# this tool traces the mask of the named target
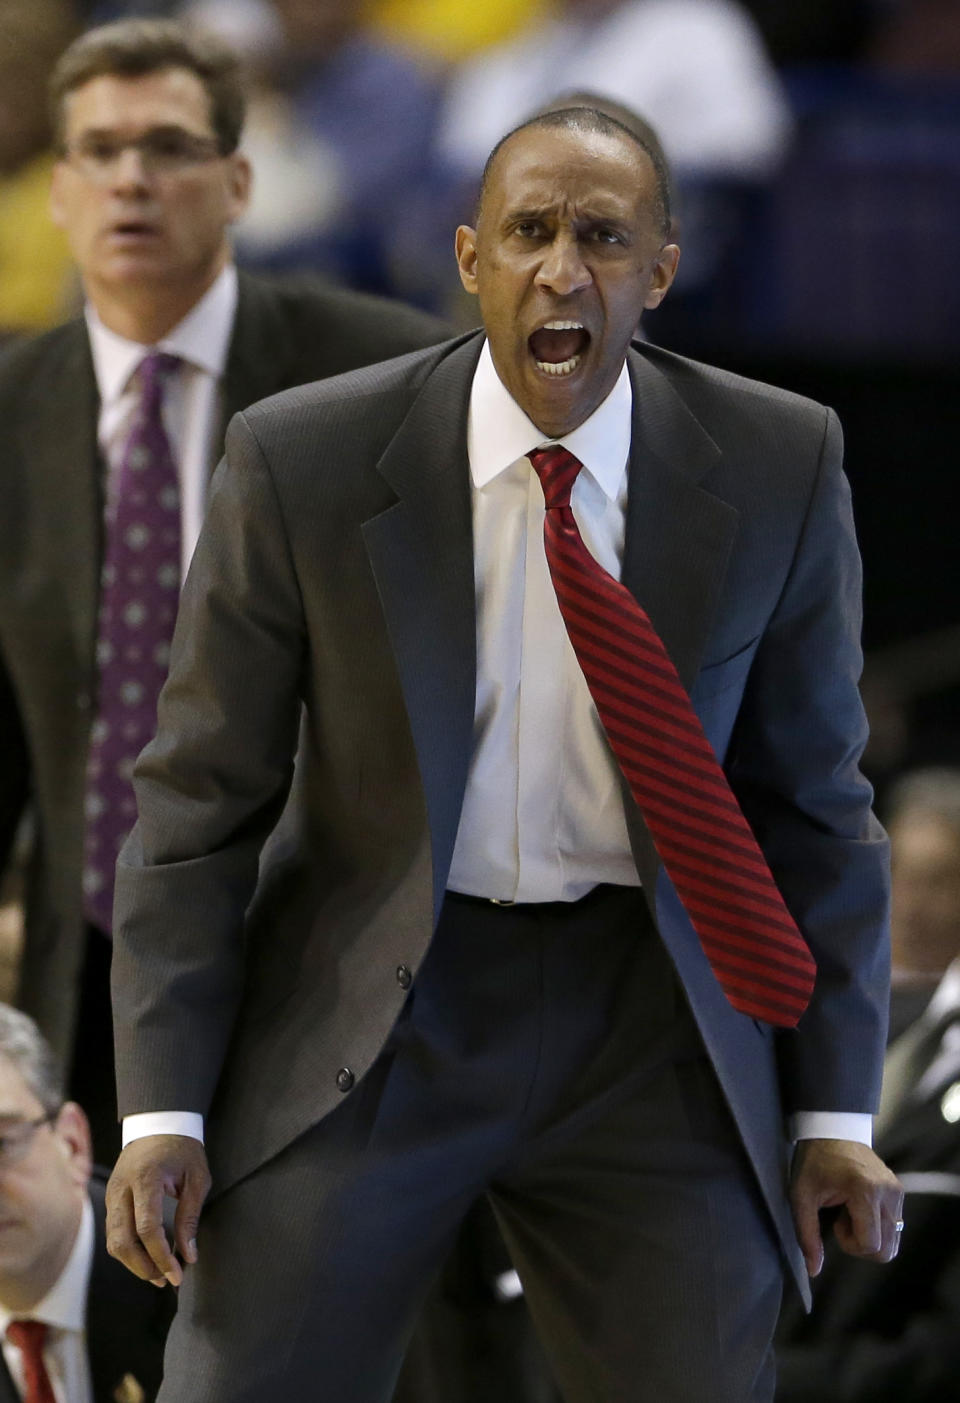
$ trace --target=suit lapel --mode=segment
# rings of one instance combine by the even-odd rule
[[[631,351],[628,360],[633,392],[633,410],[626,528],[622,581],[647,612],[688,690],[692,687],[715,614],[738,525],[737,509],[701,487],[700,480],[721,461],[721,450],[684,403],[663,373],[644,355]],[[624,779],[622,787],[634,855],[645,890],[655,891],[658,857]]]
[[[446,357],[430,376],[377,467],[398,497],[396,504],[363,525],[363,531],[401,681],[424,790],[432,842],[435,916],[439,914],[458,825],[471,752],[475,705],[476,646],[471,504],[465,428],[470,387],[481,343],[474,337]]]
[[[706,473],[720,463],[721,451],[664,376],[648,359],[631,351],[629,363],[633,393],[633,411],[623,581],[649,615],[688,690],[693,686],[716,610],[738,522],[738,510],[698,485]]]
[[[99,567],[102,545],[102,474],[97,445],[98,396],[86,328],[81,321],[64,328],[62,340],[42,380],[35,383],[21,425],[20,453],[31,468],[38,496],[38,567],[52,580],[69,581],[69,587],[57,607],[66,609],[74,649],[85,671],[91,664],[99,597]]]

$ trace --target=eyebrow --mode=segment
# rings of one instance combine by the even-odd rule
[[[178,123],[167,122],[148,127],[137,136],[127,138],[136,141],[144,136],[185,135],[216,140],[214,132],[198,132]],[[115,127],[84,127],[76,136],[81,137],[99,139],[108,138],[113,139],[125,137],[123,129]]]
[[[531,220],[541,219],[550,212],[550,206],[541,206],[534,208],[522,208],[518,210],[509,210],[505,213],[504,218],[505,222]]]

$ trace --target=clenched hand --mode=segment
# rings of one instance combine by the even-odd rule
[[[842,1251],[879,1262],[889,1262],[897,1253],[900,1238],[896,1226],[903,1214],[903,1188],[894,1174],[869,1147],[849,1140],[812,1139],[799,1141],[794,1158],[790,1196],[797,1233],[810,1276],[816,1276],[822,1268],[824,1253],[819,1214],[822,1209],[839,1209],[832,1228]]]
[[[211,1183],[203,1144],[191,1137],[176,1135],[150,1135],[130,1142],[121,1153],[107,1186],[107,1251],[139,1277],[162,1287],[165,1281],[179,1287],[184,1274],[163,1226],[164,1198],[178,1199],[174,1222],[174,1247],[184,1261],[191,1264],[197,1260],[196,1234],[199,1215]]]

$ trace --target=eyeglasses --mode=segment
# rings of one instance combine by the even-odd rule
[[[9,1121],[0,1126],[0,1169],[14,1165],[25,1158],[37,1132],[42,1126],[53,1123],[59,1115],[59,1109],[32,1120]]]
[[[97,182],[110,180],[124,151],[130,149],[137,151],[146,173],[153,175],[174,175],[221,157],[224,153],[219,142],[214,138],[200,136],[177,127],[153,129],[136,138],[124,139],[102,134],[90,134],[62,148],[61,157],[86,177]]]

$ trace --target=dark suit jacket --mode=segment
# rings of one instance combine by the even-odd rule
[[[164,1342],[177,1303],[173,1290],[160,1290],[137,1278],[107,1254],[105,1243],[105,1180],[96,1174],[90,1183],[90,1195],[94,1210],[95,1244],[87,1297],[86,1320],[87,1345],[95,1403],[114,1403],[115,1391],[129,1372],[144,1391],[146,1403],[152,1403],[161,1382]],[[0,1403],[20,1403],[19,1396],[0,1354]]]
[[[98,398],[85,323],[81,319],[8,350],[0,367],[0,872],[18,821],[30,801],[37,829],[27,889],[27,930],[18,1003],[33,1015],[63,1061],[69,1061],[84,948],[81,891],[85,763],[97,685],[94,651],[99,591],[102,513],[101,470],[96,441]],[[397,304],[313,283],[279,285],[240,274],[238,309],[224,378],[225,424],[232,414],[265,395],[438,341],[445,331],[439,322]]]
[[[185,1108],[209,1113],[209,1149],[220,1188],[261,1163],[340,1101],[338,1069],[364,1075],[405,1001],[396,967],[420,965],[443,899],[471,752],[475,701],[475,608],[465,411],[481,338],[475,336],[267,401],[235,420],[183,601],[156,739],[139,760],[139,823],[118,865],[114,985],[121,1112]],[[820,964],[817,990],[799,1031],[781,1035],[730,1008],[630,799],[625,799],[637,866],[660,932],[677,967],[792,1265],[805,1284],[785,1197],[787,1154],[780,1108],[871,1110],[876,1100],[884,1046],[886,994],[886,842],[869,813],[870,792],[855,764],[866,732],[857,692],[860,577],[836,419],[820,406],[645,346],[629,352],[634,404],[623,580],[653,618]],[[257,876],[257,855],[287,791],[301,696],[307,707],[303,824],[287,852],[277,854],[243,923]]]

